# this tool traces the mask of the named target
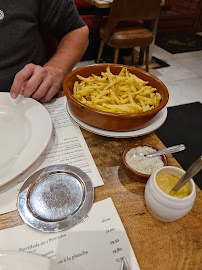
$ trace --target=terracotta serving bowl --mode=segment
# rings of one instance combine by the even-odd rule
[[[65,78],[63,84],[63,88],[68,101],[68,105],[69,109],[77,118],[86,123],[92,126],[103,129],[117,131],[126,131],[139,129],[148,126],[151,122],[158,112],[164,108],[168,101],[169,96],[168,91],[166,87],[159,79],[145,71],[133,67],[115,64],[97,64],[95,65],[91,65],[78,68],[69,73]],[[77,75],[80,75],[84,77],[88,77],[94,74],[100,76],[102,72],[106,72],[106,69],[109,65],[111,71],[114,75],[118,75],[122,68],[126,67],[130,73],[134,74],[141,79],[149,82],[148,85],[157,88],[159,93],[161,94],[162,99],[159,105],[155,108],[149,111],[131,114],[106,112],[98,110],[85,105],[73,97],[73,86],[75,81],[78,80]]]
[[[127,146],[124,150],[122,154],[122,162],[125,173],[132,179],[136,181],[146,183],[148,179],[149,179],[151,175],[141,173],[131,168],[126,161],[126,155],[128,151],[132,148],[135,148],[139,146],[147,146],[152,148],[156,150],[156,151],[161,150],[151,145],[139,142],[140,143],[134,143]],[[166,166],[168,165],[167,159],[165,155],[162,155],[161,157],[165,167]]]

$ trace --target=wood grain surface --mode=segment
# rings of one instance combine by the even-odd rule
[[[95,202],[111,197],[122,221],[132,246],[141,270],[184,270],[191,269],[195,270],[202,269],[201,260],[201,242],[201,231],[200,227],[201,223],[201,190],[196,186],[196,201],[191,211],[184,217],[174,222],[168,223],[163,223],[156,220],[149,214],[145,206],[144,199],[144,192],[145,184],[133,181],[124,173],[121,161],[121,156],[122,152],[127,145],[134,142],[141,141],[151,144],[161,149],[166,148],[154,133],[137,138],[123,139],[117,139],[104,137],[92,134],[86,131],[82,130],[85,139],[103,180],[106,185],[95,188]],[[23,222],[19,216],[17,210],[0,216],[0,229],[4,229],[23,224]],[[180,166],[171,154],[167,155],[169,165]]]
[[[97,7],[98,8],[110,8],[111,4],[107,2],[100,0],[84,0],[87,2]]]
[[[111,3],[100,0],[84,0],[87,2],[99,8],[110,8],[111,4]],[[165,1],[161,1],[161,4],[159,5],[163,6],[165,5]]]

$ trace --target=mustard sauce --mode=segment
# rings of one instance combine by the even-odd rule
[[[187,184],[186,184],[179,189],[175,194],[175,192],[171,192],[172,189],[176,184],[179,180],[179,177],[176,176],[171,174],[167,174],[163,173],[156,176],[156,180],[157,184],[162,191],[171,196],[175,197],[179,199],[181,199],[189,195],[190,193]]]

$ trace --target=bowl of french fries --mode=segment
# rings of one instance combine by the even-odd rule
[[[69,73],[65,78],[63,84],[63,89],[67,98],[68,104],[68,108],[74,116],[85,123],[101,129],[116,131],[127,131],[140,129],[146,127],[152,122],[154,117],[166,106],[169,96],[167,88],[159,79],[145,71],[129,66],[114,64],[96,64],[78,68]]]

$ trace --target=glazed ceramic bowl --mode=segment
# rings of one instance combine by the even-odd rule
[[[130,149],[135,148],[139,146],[144,147],[142,146],[147,146],[152,148],[157,151],[161,149],[159,149],[151,145],[139,142],[140,143],[134,143],[127,146],[124,150],[122,154],[122,160],[123,168],[125,172],[128,176],[129,177],[134,180],[140,182],[146,183],[150,177],[152,175],[146,174],[144,174],[137,171],[130,167],[126,161],[126,155]],[[162,155],[161,157],[165,167],[166,165],[167,167],[168,161],[167,163],[167,159],[165,155]]]
[[[126,131],[139,129],[143,128],[147,126],[152,122],[154,117],[165,107],[168,101],[169,96],[168,91],[166,87],[159,79],[145,71],[138,69],[134,67],[126,66],[115,64],[97,64],[95,65],[91,65],[78,68],[69,73],[65,78],[63,84],[63,88],[68,101],[68,106],[71,113],[75,115],[78,119],[92,126],[103,129],[107,130],[120,131]],[[122,68],[126,67],[130,73],[134,74],[138,77],[143,80],[148,81],[148,85],[157,88],[159,93],[161,94],[162,99],[159,105],[155,108],[146,112],[134,113],[135,114],[116,113],[101,111],[90,107],[85,105],[73,97],[73,85],[77,79],[77,75],[80,75],[84,77],[88,77],[94,74],[100,76],[102,72],[106,72],[106,69],[109,65],[111,73],[118,75]]]
[[[171,196],[163,192],[158,186],[156,182],[156,175],[163,173],[172,174],[180,178],[181,178],[185,171],[179,168],[172,166],[166,166],[154,172],[149,179],[146,185],[145,190],[145,200],[146,206],[151,215],[156,219],[163,222],[171,222],[176,220],[186,215],[191,209],[194,203],[196,195],[195,186],[193,179],[192,179],[187,183],[190,195],[181,199]]]

